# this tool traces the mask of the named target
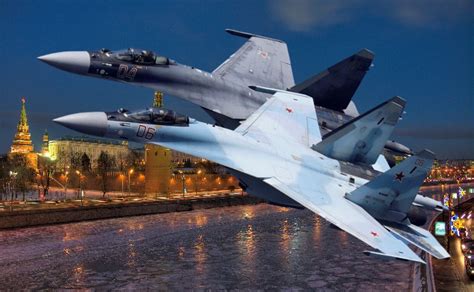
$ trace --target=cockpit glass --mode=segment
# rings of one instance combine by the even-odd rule
[[[135,122],[139,122],[152,124],[165,125],[178,125],[185,126],[189,124],[189,118],[186,116],[178,114],[174,111],[161,108],[148,108],[148,109],[129,112],[123,113],[124,117],[128,120]]]
[[[120,60],[137,64],[148,65],[155,65],[153,64],[162,65],[169,65],[170,61],[167,57],[156,55],[153,51],[138,49],[130,48],[126,50],[122,50],[118,51],[113,54],[116,58]]]

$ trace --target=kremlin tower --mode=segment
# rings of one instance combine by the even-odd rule
[[[37,168],[37,155],[34,151],[34,147],[31,138],[27,117],[25,104],[27,100],[23,97],[21,100],[22,104],[21,110],[20,119],[17,126],[17,131],[14,138],[10,151],[10,155],[14,155],[18,154],[21,155],[25,155],[28,161],[29,166],[33,168]]]
[[[41,154],[47,156],[49,155],[49,136],[47,131],[46,129],[43,135],[42,142],[42,147]]]

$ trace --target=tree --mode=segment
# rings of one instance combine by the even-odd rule
[[[81,160],[82,156],[80,153],[76,152],[72,152],[71,154],[70,152],[70,167],[75,170],[80,170],[82,165],[82,161]]]
[[[18,154],[8,157],[10,169],[9,171],[10,181],[11,199],[13,199],[13,195],[15,195],[15,198],[18,198],[18,193],[21,193],[23,197],[23,200],[25,200],[25,195],[31,188],[32,184],[34,181],[35,173],[34,169],[29,166],[26,156]]]
[[[0,156],[0,201],[2,201],[5,197],[5,201],[7,199],[7,195],[9,190],[10,177],[10,173],[9,173],[11,168],[10,163],[6,156],[2,156],[1,158]]]
[[[99,175],[101,178],[101,189],[103,193],[104,198],[108,190],[108,177],[110,173],[113,169],[115,165],[115,161],[113,157],[108,154],[107,152],[101,151],[101,152],[97,161],[97,171]]]
[[[126,165],[128,169],[134,169],[137,171],[143,171],[144,169],[144,164],[143,162],[144,158],[144,153],[136,150],[130,150],[126,158]]]
[[[48,195],[50,186],[51,178],[54,172],[56,163],[50,157],[44,156],[38,156],[38,164],[37,181],[38,185],[42,188],[42,191],[45,199],[46,197],[47,199]]]
[[[87,173],[91,171],[91,162],[89,156],[85,153],[83,153],[81,157],[81,170],[83,173]]]

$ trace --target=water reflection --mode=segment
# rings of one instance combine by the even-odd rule
[[[254,208],[253,208],[250,206],[245,206],[242,211],[243,211],[243,218],[246,219],[253,219],[255,217]]]
[[[128,247],[127,262],[127,266],[129,267],[133,267],[136,265],[136,261],[137,253],[134,242],[131,240],[129,240]]]
[[[302,290],[314,290],[327,284],[335,290],[376,290],[379,286],[391,290],[408,290],[409,286],[403,286],[411,271],[405,263],[395,265],[368,259],[361,253],[367,246],[354,240],[350,248],[358,251],[351,254],[341,253],[341,244],[348,236],[328,227],[327,222],[308,211],[283,208],[261,204],[254,206],[239,206],[178,213],[133,217],[27,229],[8,232],[9,236],[0,237],[0,281],[4,290],[18,290],[84,288],[104,290],[187,290],[213,288],[217,290],[236,289],[249,290],[293,287]],[[344,287],[344,283],[360,282],[361,286]],[[336,266],[346,272],[332,271]],[[355,278],[354,274],[371,276]]]
[[[290,226],[288,220],[289,219],[285,219],[281,228],[281,235],[280,237],[281,241],[280,241],[284,251],[288,252],[289,251],[290,243]]]
[[[348,245],[348,236],[347,232],[340,230],[337,232],[338,238],[339,236],[340,241],[344,247]]]
[[[178,249],[178,257],[180,260],[184,259],[185,255],[185,247],[183,246],[179,246]]]
[[[65,231],[64,229],[64,234],[62,240],[64,242],[66,242],[80,240],[81,237],[80,237],[78,233],[69,231],[66,229]]]
[[[208,217],[203,215],[200,215],[196,216],[195,220],[195,224],[199,227],[201,227],[207,224],[208,220]]]
[[[314,218],[314,226],[313,239],[315,242],[319,244],[321,241],[321,231],[322,221],[321,217],[315,215]]]
[[[200,273],[204,273],[205,271],[205,263],[207,259],[207,256],[205,248],[206,248],[203,235],[199,234],[195,242],[194,247],[195,252],[196,270]]]
[[[72,272],[74,280],[76,284],[83,283],[84,281],[84,268],[83,264],[79,264],[75,266],[74,267]]]

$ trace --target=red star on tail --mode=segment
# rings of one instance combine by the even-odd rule
[[[292,113],[294,111],[290,108],[286,108],[286,110],[288,113]]]

